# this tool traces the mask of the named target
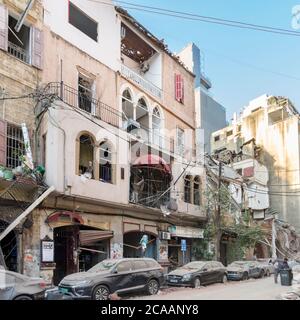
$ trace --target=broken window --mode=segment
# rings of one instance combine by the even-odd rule
[[[98,40],[98,23],[96,22],[81,10],[69,1],[69,23],[85,34],[92,39],[97,42]]]
[[[134,121],[134,109],[133,100],[130,92],[128,89],[124,91],[122,95],[122,112],[123,128],[127,130],[127,132],[129,132],[137,128]]]
[[[79,175],[83,175],[90,179],[94,179],[94,170],[93,166],[94,162],[94,142],[91,136],[87,135],[82,135],[79,140],[80,140],[79,162]]]
[[[183,156],[184,155],[185,147],[185,139],[184,130],[180,128],[177,127],[177,153]]]
[[[15,27],[18,21],[11,16],[9,16],[9,20],[8,27],[9,25],[8,38],[8,52],[15,57],[20,60],[26,63],[30,63],[30,28],[23,24],[20,31],[18,32],[15,31]]]
[[[153,111],[152,118],[153,144],[157,146],[162,147],[162,143],[161,128],[162,121],[161,119],[161,115],[159,110],[156,106]]]
[[[100,145],[100,163],[99,168],[100,180],[104,181],[105,182],[112,183],[113,181],[113,170],[112,157],[112,153],[111,148],[107,142],[102,142]]]
[[[184,202],[188,203],[192,203],[192,193],[191,195],[192,187],[192,181],[191,176],[187,175],[184,180]]]
[[[289,117],[289,115],[286,110],[282,108],[282,109],[277,110],[272,112],[268,114],[269,124],[270,125],[272,125],[279,122],[283,121]]]
[[[231,130],[227,132],[226,135],[228,137],[232,136],[233,134],[233,130]]]
[[[194,178],[193,189],[193,193],[194,197],[193,201],[194,205],[200,206],[201,202],[201,196],[200,191],[201,193],[200,184],[200,176],[199,178],[198,176]]]
[[[7,151],[6,166],[9,168],[15,168],[22,165],[22,157],[25,153],[25,145],[23,137],[22,128],[8,123],[7,126]]]
[[[78,81],[78,100],[79,108],[87,112],[91,113],[92,111],[93,90],[93,81],[90,79],[81,74],[79,74]]]

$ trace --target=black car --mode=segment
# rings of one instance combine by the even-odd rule
[[[163,269],[155,260],[146,258],[138,258],[134,259],[104,260],[86,272],[72,274],[64,278],[59,285],[59,291],[70,296],[74,299],[108,300],[111,293],[116,293],[118,294],[145,291],[151,295],[157,294],[161,285],[164,281]]]
[[[186,264],[182,267],[171,272],[167,276],[167,284],[171,286],[187,286],[197,288],[202,287],[200,286],[214,283],[221,282],[223,283],[227,281],[227,277],[226,270],[222,263],[215,261],[197,261]]]

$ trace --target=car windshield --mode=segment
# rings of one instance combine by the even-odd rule
[[[229,265],[229,267],[241,267],[249,265],[248,264],[248,262],[244,262],[242,261],[240,262],[234,262]]]
[[[89,268],[88,272],[92,273],[104,271],[108,271],[109,270],[116,265],[117,261],[115,260],[104,260],[90,269]]]
[[[201,269],[205,264],[205,262],[192,262],[190,263],[189,263],[182,267],[184,269]]]

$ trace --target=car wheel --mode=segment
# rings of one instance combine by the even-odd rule
[[[33,300],[33,298],[29,296],[23,295],[17,297],[13,300]]]
[[[242,280],[244,281],[249,279],[249,276],[247,272],[246,271],[243,275]]]
[[[194,288],[199,289],[201,286],[201,282],[199,277],[197,277],[194,279],[193,286]]]
[[[227,280],[227,276],[228,275],[224,274],[222,279],[222,283],[225,284],[227,283],[228,279]]]
[[[259,278],[263,278],[265,274],[265,271],[263,270],[261,270],[259,276]]]
[[[93,300],[109,300],[110,293],[109,288],[103,285],[99,285],[94,289],[93,296]]]
[[[159,287],[159,285],[158,281],[154,279],[152,279],[148,282],[147,287],[147,293],[150,295],[156,295],[158,293],[160,285]]]

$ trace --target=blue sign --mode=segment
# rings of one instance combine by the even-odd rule
[[[183,239],[181,241],[181,251],[185,252],[187,250],[187,246],[186,241],[187,240]]]

